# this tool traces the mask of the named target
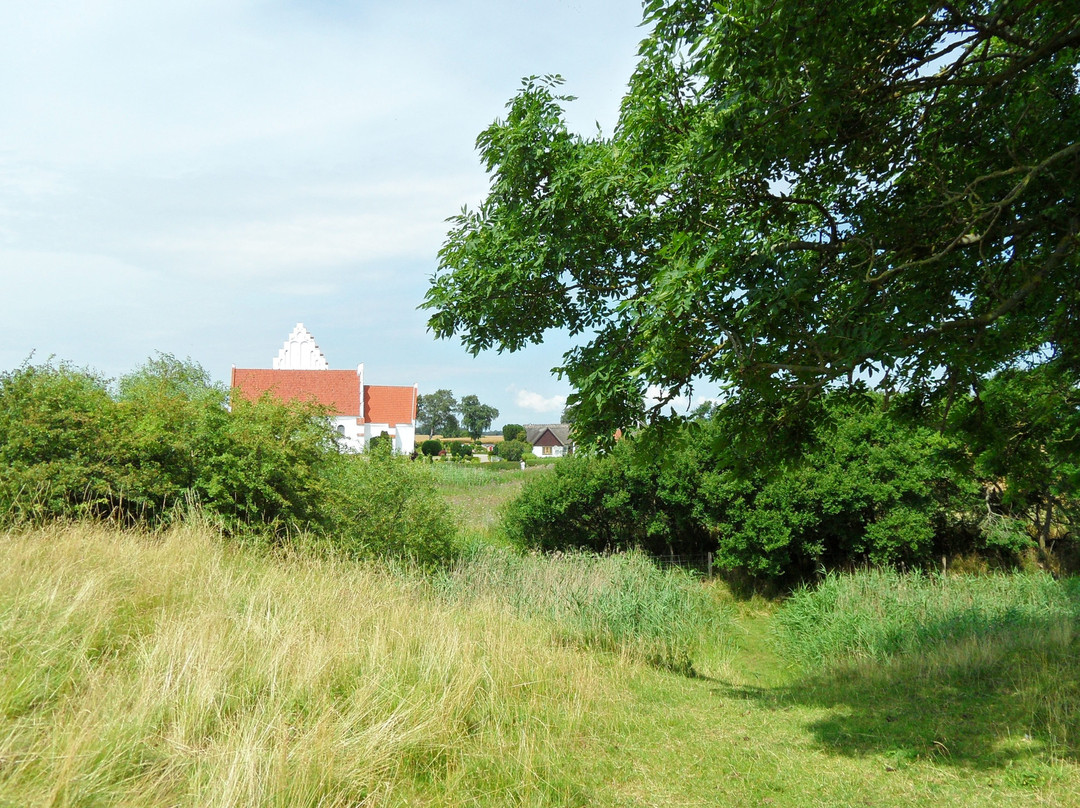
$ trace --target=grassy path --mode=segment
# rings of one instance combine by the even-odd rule
[[[1021,738],[1009,739],[1003,727],[1001,755],[981,760],[952,754],[933,742],[942,705],[929,697],[923,705],[917,697],[882,698],[880,715],[864,703],[865,685],[853,682],[853,697],[845,703],[827,688],[822,692],[785,669],[768,645],[769,614],[755,613],[739,617],[740,647],[729,663],[711,675],[692,680],[645,670],[627,678],[611,716],[597,716],[593,736],[579,757],[575,780],[598,784],[586,803],[616,806],[949,806],[1080,806],[1080,765],[1075,761],[1052,761]],[[945,721],[960,718],[946,710]],[[911,714],[898,714],[897,707],[907,708]]]

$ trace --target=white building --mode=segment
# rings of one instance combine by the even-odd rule
[[[325,356],[303,324],[298,324],[272,362],[272,370],[232,368],[231,385],[234,394],[253,400],[267,393],[286,401],[313,401],[325,411],[348,449],[361,452],[371,439],[385,432],[391,439],[394,450],[399,453],[412,453],[415,447],[418,387],[366,385],[364,377],[364,364],[358,365],[355,370],[331,370]]]
[[[532,445],[532,454],[541,457],[562,457],[573,453],[573,444],[570,434],[571,428],[569,424],[528,424],[523,426],[526,432],[526,441]]]

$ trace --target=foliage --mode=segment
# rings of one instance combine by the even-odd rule
[[[661,570],[641,554],[599,556],[585,553],[556,554],[552,556],[526,555],[494,548],[484,548],[455,565],[443,578],[442,589],[455,599],[495,598],[525,616],[540,616],[554,623],[565,638],[585,647],[611,651],[669,670],[692,675],[694,654],[705,636],[725,632],[730,619],[694,578],[680,570]]]
[[[253,533],[280,544],[307,533],[315,542],[353,555],[380,553],[413,558],[427,563],[454,556],[456,538],[428,479],[411,470],[406,459],[392,459],[390,440],[372,441],[367,455],[356,457],[339,454],[329,421],[311,406],[284,403],[267,395],[253,402],[237,396],[226,409],[227,394],[196,364],[161,354],[119,381],[114,397],[102,379],[66,365],[27,365],[0,376],[0,524],[19,524],[85,517],[158,527],[196,509],[231,535]]]
[[[421,447],[421,453],[426,456],[431,457],[440,455],[443,451],[443,445],[441,441],[436,439],[430,439],[422,442]]]
[[[526,440],[526,432],[523,425],[518,424],[504,424],[502,428],[502,434],[504,441]]]
[[[1019,531],[1002,531],[999,527],[1013,520],[1025,522],[1044,550],[1075,521],[1080,497],[1080,391],[1075,373],[1046,365],[1027,370],[1008,369],[982,383],[974,397],[960,401],[951,417],[974,453],[975,470],[986,489],[987,524],[998,527],[1004,541],[1014,546],[1027,543],[1027,536]]]
[[[639,462],[630,443],[623,443],[607,456],[574,455],[559,461],[549,473],[529,480],[519,497],[508,507],[504,527],[510,539],[520,546],[545,551],[580,549],[602,552],[639,548],[655,555],[703,552],[715,545],[708,530],[694,513],[695,485],[701,470],[691,467],[694,461],[688,456],[674,458],[665,464]]]
[[[120,504],[126,445],[119,439],[118,416],[103,379],[65,364],[34,366],[26,363],[17,370],[0,375],[0,517],[6,522],[35,522],[54,517],[109,516]]]
[[[393,439],[385,429],[378,436],[373,436],[367,444],[366,449],[367,453],[382,453],[388,450],[393,451]]]
[[[455,441],[448,444],[449,446],[451,456],[456,459],[464,459],[473,455],[473,448],[472,444],[456,441]]]
[[[960,552],[977,547],[978,540],[971,515],[979,503],[976,489],[964,467],[954,465],[961,451],[955,442],[926,427],[902,423],[885,412],[871,399],[833,396],[807,440],[809,446],[800,457],[761,462],[752,467],[718,466],[703,471],[698,494],[701,511],[717,537],[717,561],[724,567],[742,567],[754,574],[769,577],[812,574],[821,566],[831,570],[852,563],[922,565],[940,556],[941,552]]]
[[[1074,368],[1080,364],[1078,271],[1080,110],[1077,76],[1080,36],[1074,4],[1063,0],[967,0],[950,4],[869,0],[850,3],[652,0],[646,4],[647,34],[613,136],[578,137],[566,128],[558,77],[531,78],[476,143],[492,184],[483,204],[456,217],[425,300],[431,329],[441,338],[459,334],[467,350],[518,350],[559,328],[590,339],[565,354],[561,369],[576,390],[570,399],[579,433],[610,443],[613,430],[640,422],[649,385],[680,396],[702,380],[752,392],[781,413],[821,388],[871,378],[884,390],[907,387],[958,392],[1023,357]],[[649,417],[662,420],[663,398]]]
[[[493,420],[500,414],[498,409],[489,405],[482,404],[476,395],[465,395],[461,400],[459,407],[462,423],[469,436],[474,440],[478,440],[486,429],[490,427]]]
[[[431,438],[436,432],[447,435],[447,427],[452,425],[456,429],[457,423],[455,417],[451,424],[451,419],[458,406],[457,399],[449,389],[439,389],[433,393],[419,396],[417,404],[418,428],[420,432],[427,432]]]
[[[895,655],[929,651],[945,644],[1010,632],[1047,632],[1055,622],[1071,623],[1080,620],[1080,579],[1058,581],[1044,573],[971,576],[924,575],[917,572],[905,574],[879,569],[843,575],[830,573],[815,586],[800,588],[787,599],[775,618],[778,645],[789,659],[807,665],[821,665],[854,658],[886,659]]]
[[[351,558],[401,558],[428,567],[454,559],[460,550],[457,531],[431,477],[421,465],[387,451],[357,455],[338,455],[326,476],[332,494],[321,503],[326,525],[315,540],[318,546]]]
[[[494,454],[504,460],[516,462],[521,460],[524,455],[531,453],[532,446],[523,440],[515,439],[513,440],[505,440],[495,445]]]
[[[576,456],[561,461],[549,475],[531,481],[507,512],[505,527],[510,538],[524,546],[551,551],[570,547],[598,550],[638,547],[656,555],[699,555],[713,551],[719,567],[744,570],[757,577],[795,580],[851,564],[922,565],[934,563],[941,555],[983,550],[987,543],[977,528],[981,500],[961,445],[930,428],[910,423],[885,411],[877,398],[836,393],[826,399],[815,426],[802,438],[807,450],[798,456],[767,447],[748,457],[743,446],[735,445],[734,425],[741,422],[742,412],[729,417],[728,405],[712,408],[710,417],[658,447],[652,440],[625,439],[605,456]]]

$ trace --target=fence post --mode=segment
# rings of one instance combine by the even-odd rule
[[[713,572],[713,555],[711,551],[707,553],[707,577],[711,579]]]

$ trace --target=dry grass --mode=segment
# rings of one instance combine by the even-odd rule
[[[456,795],[488,793],[483,803],[498,804],[549,793],[562,804],[551,761],[576,730],[603,680],[588,657],[549,647],[545,633],[482,605],[454,607],[429,595],[421,583],[406,581],[373,567],[269,558],[226,550],[210,534],[180,529],[153,540],[80,526],[0,539],[0,803],[15,805],[90,805],[311,806],[401,804],[426,793],[452,804]]]
[[[692,679],[558,642],[550,619],[530,619],[475,587],[465,599],[448,598],[422,578],[376,565],[273,557],[225,546],[210,532],[187,528],[158,537],[131,536],[96,528],[74,527],[0,538],[0,806],[625,806],[767,806],[771,808],[848,805],[998,808],[1080,805],[1080,763],[1074,749],[1053,742],[1075,724],[1077,638],[1065,632],[1006,652],[975,642],[891,664],[869,659],[845,670],[807,677],[783,664],[766,642],[775,616],[765,603],[740,611],[743,648]]]

